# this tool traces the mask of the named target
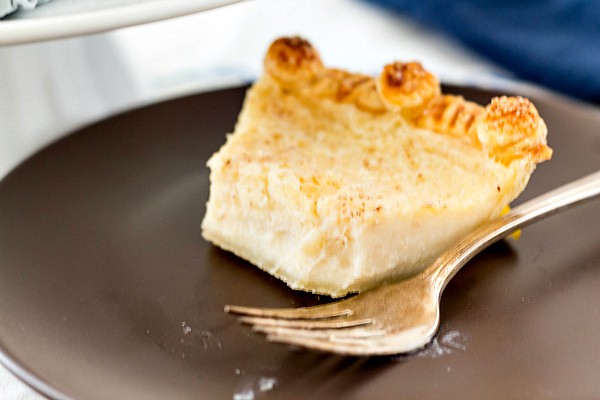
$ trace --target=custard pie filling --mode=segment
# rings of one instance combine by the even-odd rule
[[[546,144],[547,129],[533,104],[522,97],[498,97],[484,107],[458,96],[442,94],[438,79],[416,62],[388,64],[376,78],[325,67],[317,51],[305,40],[296,37],[278,39],[270,47],[265,58],[265,72],[249,90],[235,128],[219,151],[210,158],[210,195],[202,227],[203,237],[216,245],[235,254],[285,282],[292,288],[337,297],[366,290],[386,280],[402,278],[421,271],[441,252],[474,228],[499,215],[503,208],[522,192],[537,163],[551,158],[551,150]]]

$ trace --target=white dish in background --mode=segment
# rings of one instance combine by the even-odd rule
[[[98,33],[125,27],[163,20],[182,16],[204,11],[239,2],[243,0],[102,0],[54,0],[31,10],[19,10],[0,19],[0,45],[12,45]]]

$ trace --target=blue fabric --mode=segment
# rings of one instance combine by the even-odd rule
[[[600,103],[600,0],[548,0],[493,0],[489,1],[465,0],[444,1],[438,0],[367,0],[374,3],[387,7],[428,26],[452,35],[463,43],[524,79],[530,80],[575,97]]]

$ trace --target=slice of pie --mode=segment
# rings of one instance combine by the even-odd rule
[[[418,63],[391,63],[377,78],[324,67],[315,49],[305,40],[295,37],[276,40],[270,47],[265,59],[265,73],[249,90],[234,133],[228,136],[226,144],[210,159],[210,196],[202,226],[205,238],[220,247],[232,252],[287,283],[292,288],[338,297],[354,292],[361,292],[385,280],[401,278],[422,270],[443,250],[471,230],[494,217],[524,189],[536,164],[550,158],[551,150],[546,144],[546,126],[531,101],[518,97],[496,97],[484,108],[461,97],[441,94],[439,81]]]

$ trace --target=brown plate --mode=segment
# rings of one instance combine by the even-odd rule
[[[543,221],[525,230],[520,240],[507,240],[492,247],[468,264],[447,287],[442,303],[442,324],[436,339],[422,351],[397,357],[359,358],[332,356],[269,343],[222,312],[224,304],[299,306],[323,302],[319,297],[295,292],[247,263],[204,242],[199,233],[208,193],[207,158],[225,141],[225,133],[231,131],[242,102],[245,88],[234,88],[170,101],[121,114],[80,130],[37,153],[0,182],[0,360],[19,377],[46,396],[59,399],[222,399],[299,398],[384,399],[393,398],[498,399],[521,398],[597,398],[600,392],[600,202],[592,202]],[[600,111],[544,96],[534,99],[550,130],[550,143],[556,152],[553,160],[540,166],[520,201],[600,168]],[[485,103],[494,94],[480,89],[446,88]]]

